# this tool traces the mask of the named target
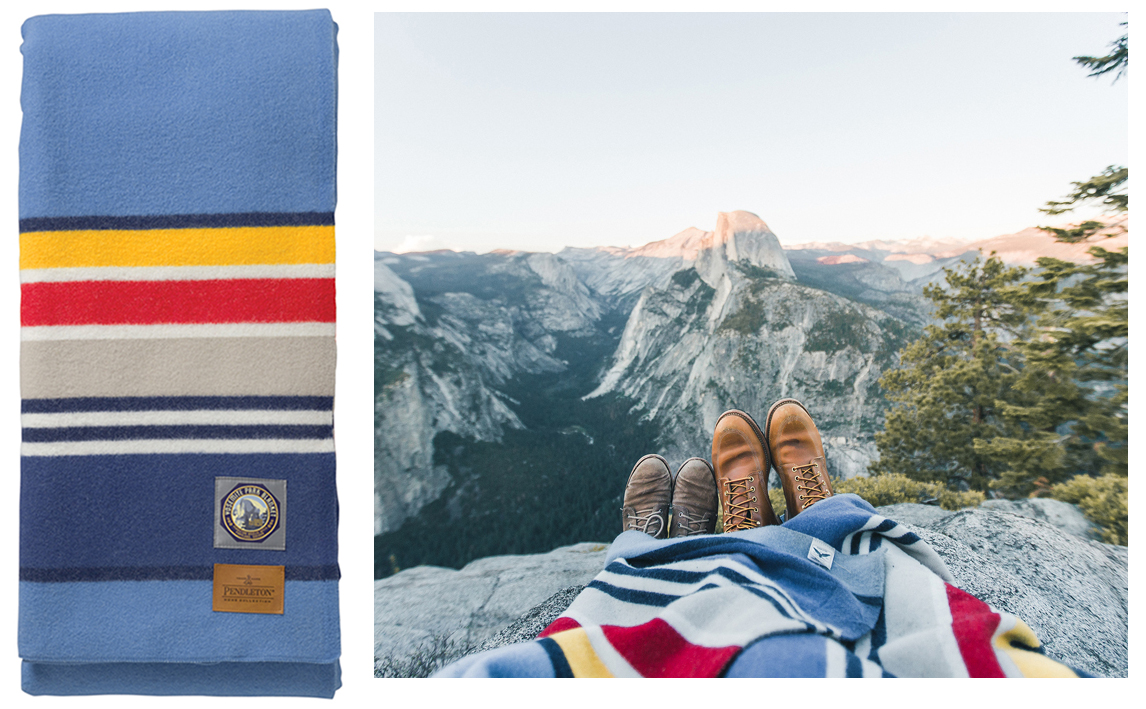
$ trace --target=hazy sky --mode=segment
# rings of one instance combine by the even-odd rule
[[[1088,78],[1070,57],[1103,54],[1121,32],[1122,13],[1026,14],[762,14],[377,14],[375,22],[375,246],[382,250],[460,249],[483,252],[496,248],[556,251],[567,245],[636,245],[668,237],[687,227],[713,228],[717,212],[744,209],[760,215],[785,243],[931,237],[984,238],[1054,221],[1036,209],[1109,164],[1127,164],[1127,82]]]

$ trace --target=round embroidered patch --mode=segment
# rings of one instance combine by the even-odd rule
[[[279,524],[279,502],[263,485],[253,484],[239,484],[222,501],[221,524],[234,539],[245,542],[259,542],[271,535]]]

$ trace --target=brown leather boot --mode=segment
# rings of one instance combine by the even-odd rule
[[[784,399],[773,404],[769,411],[766,426],[772,462],[779,475],[785,495],[787,510],[786,519],[790,519],[815,503],[832,495],[825,454],[819,432],[806,408],[796,399]]]
[[[771,507],[767,493],[767,477],[769,473],[770,461],[766,439],[758,426],[748,414],[737,410],[730,410],[721,415],[717,422],[713,439],[712,458],[720,503],[723,510],[723,528],[726,533],[779,523]]]
[[[715,480],[712,468],[706,460],[694,457],[687,460],[680,467],[674,479],[672,502],[672,518],[669,535],[674,538],[701,534],[714,533],[718,506]]]
[[[622,519],[623,531],[634,530],[644,532],[658,539],[666,538],[673,483],[671,470],[663,457],[653,454],[643,457],[637,462],[630,474],[625,491],[622,510]]]

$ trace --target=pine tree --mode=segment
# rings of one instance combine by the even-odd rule
[[[999,471],[996,454],[977,449],[975,442],[990,440],[1010,432],[999,410],[1004,404],[1025,405],[1029,397],[1014,400],[1013,385],[1022,374],[1022,354],[1012,345],[1021,335],[1038,303],[1019,283],[1027,272],[1021,267],[1008,267],[993,254],[984,261],[980,256],[957,268],[945,269],[946,287],[928,286],[923,293],[934,303],[937,323],[926,327],[924,336],[901,351],[900,367],[886,372],[880,381],[892,406],[887,415],[885,430],[875,435],[880,457],[871,467],[871,474],[900,473],[919,481],[937,481],[952,487],[984,490]]]

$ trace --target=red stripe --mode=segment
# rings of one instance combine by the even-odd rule
[[[178,281],[96,281],[27,283],[22,286],[21,316],[23,326],[138,324],[264,323],[287,322],[335,322],[335,279],[319,279],[245,279]]]
[[[948,584],[945,584],[950,611],[953,619],[952,630],[970,677],[1005,677],[996,655],[991,640],[1001,619],[999,615],[991,611],[987,604],[971,595]]]
[[[577,621],[567,617],[559,617],[539,634],[537,637],[542,638],[567,630],[581,627]]]
[[[741,650],[740,646],[712,648],[691,644],[669,624],[660,618],[656,618],[636,627],[602,626],[602,631],[609,642],[637,672],[646,677],[716,677],[730,660]]]

